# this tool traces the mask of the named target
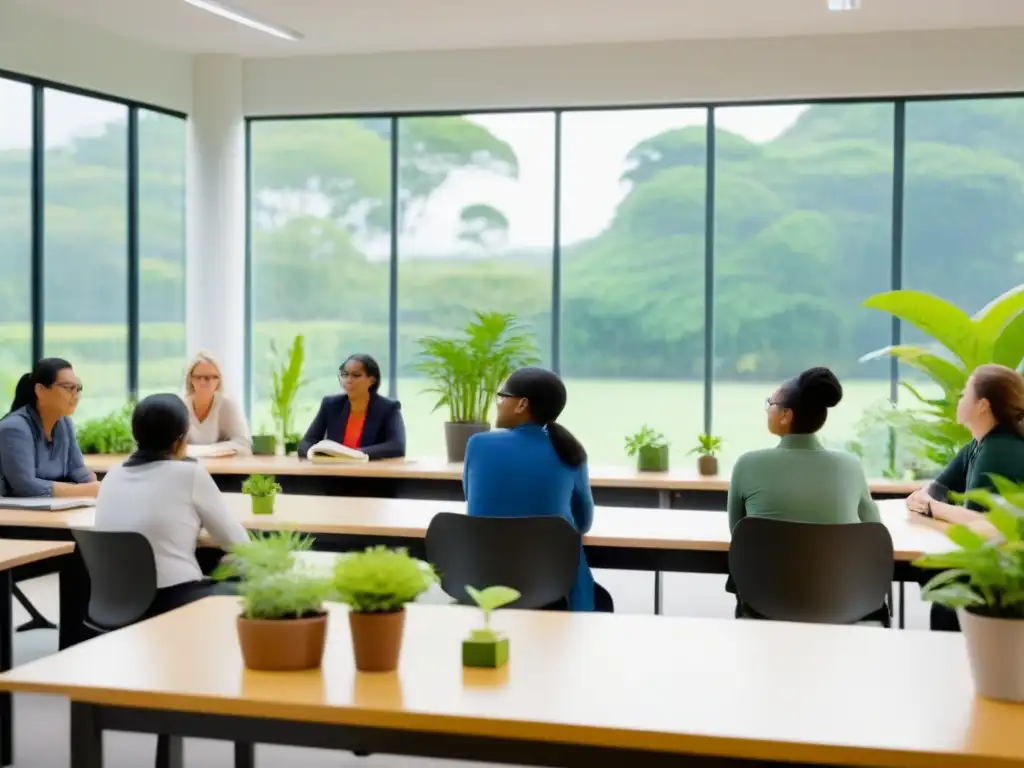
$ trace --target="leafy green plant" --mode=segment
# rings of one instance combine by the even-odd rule
[[[960,549],[949,552],[925,555],[914,562],[916,566],[931,569],[944,569],[922,588],[922,598],[954,609],[963,608],[977,614],[997,618],[1024,619],[1024,486],[998,476],[990,476],[999,495],[983,490],[972,491],[959,497],[974,501],[987,510],[987,519],[999,533],[999,539],[989,540],[964,525],[953,525],[946,534]]]
[[[238,593],[242,599],[242,617],[251,619],[287,620],[319,615],[324,612],[324,602],[332,598],[333,590],[330,575],[298,560],[295,554],[310,549],[313,541],[311,537],[288,531],[283,531],[254,536],[250,541],[233,546],[212,576],[216,579],[238,579]]]
[[[135,443],[131,428],[131,419],[135,403],[129,403],[121,408],[103,417],[86,421],[76,428],[76,437],[80,450],[85,454],[128,454],[135,450]]]
[[[519,599],[521,593],[513,588],[497,585],[486,588],[482,590],[478,590],[468,584],[465,588],[467,593],[474,601],[483,613],[484,621],[484,628],[473,631],[474,639],[492,639],[497,635],[490,627],[490,616],[494,611]]]
[[[692,455],[695,454],[699,456],[708,457],[715,457],[722,447],[722,438],[704,433],[698,436],[698,444],[688,452]]]
[[[374,546],[360,552],[341,557],[335,566],[333,583],[337,598],[357,613],[380,613],[397,611],[426,591],[437,582],[437,575],[431,565],[410,556],[406,549],[392,549],[382,546]]]
[[[627,455],[631,457],[637,456],[642,449],[651,448],[661,448],[669,445],[668,441],[662,433],[645,424],[640,430],[631,436],[627,436],[625,442],[625,447]]]
[[[538,362],[536,345],[532,337],[512,314],[493,312],[475,312],[475,318],[467,323],[460,338],[429,336],[418,340],[420,358],[413,368],[431,383],[424,391],[437,397],[433,410],[448,408],[451,423],[488,423],[491,403],[503,382],[515,369]]]
[[[277,435],[284,441],[293,431],[292,423],[294,415],[294,406],[297,395],[305,383],[302,377],[305,353],[304,336],[296,335],[283,357],[279,352],[275,341],[270,341],[271,367],[271,412],[277,428]]]
[[[270,475],[255,474],[248,477],[243,483],[241,489],[241,493],[254,497],[271,497],[281,493],[282,489],[275,477]]]

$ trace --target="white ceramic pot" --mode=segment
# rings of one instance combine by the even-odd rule
[[[973,679],[978,695],[992,699],[1024,703],[1024,620],[992,618],[975,614],[965,610],[959,610],[958,615],[962,631],[966,640]]]

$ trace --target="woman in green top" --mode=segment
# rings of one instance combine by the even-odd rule
[[[988,527],[987,521],[977,505],[969,501],[964,507],[945,502],[948,492],[964,493],[976,489],[995,490],[990,476],[999,475],[1017,483],[1024,482],[1024,376],[1010,368],[993,364],[978,367],[969,378],[957,406],[956,417],[958,422],[969,429],[973,438],[955,457],[928,488],[916,491],[907,500],[907,507],[911,512],[953,523]],[[933,603],[931,617],[932,630],[958,631],[959,626],[954,612]]]

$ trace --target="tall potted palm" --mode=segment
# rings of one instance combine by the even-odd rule
[[[279,352],[276,343],[272,340],[270,344],[271,364],[271,408],[277,431],[276,438],[288,453],[287,444],[293,433],[293,423],[296,399],[299,392],[305,383],[302,377],[304,361],[304,336],[296,335],[291,344],[282,356]]]
[[[538,362],[537,349],[533,338],[512,314],[495,312],[476,312],[474,318],[465,327],[461,336],[453,338],[430,336],[418,340],[420,359],[413,369],[429,381],[426,391],[437,397],[434,409],[448,408],[448,420],[445,425],[447,455],[450,462],[464,461],[466,444],[473,434],[489,430],[489,411],[500,386],[515,369]]]

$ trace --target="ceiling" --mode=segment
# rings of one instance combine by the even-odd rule
[[[180,0],[18,0],[20,4],[85,23],[100,26],[123,36],[187,53],[227,53],[250,57],[487,48],[721,38],[742,38],[1016,26],[1024,27],[1024,0],[862,0],[860,11],[829,12],[826,0],[224,0],[230,5],[305,34],[304,41],[287,42],[212,15]]]

